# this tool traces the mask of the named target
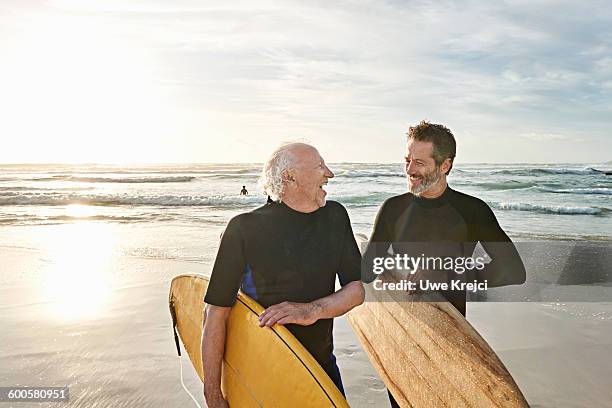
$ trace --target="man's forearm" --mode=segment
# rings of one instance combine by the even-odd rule
[[[221,369],[225,346],[226,330],[226,321],[231,308],[208,305],[205,310],[206,317],[203,330],[202,343],[202,357],[204,376],[204,393],[207,400],[222,397],[221,392]]]
[[[365,292],[361,281],[352,281],[347,284],[336,292],[328,296],[316,300],[310,303],[316,308],[314,312],[318,319],[328,319],[343,315],[355,307],[364,302]]]
[[[510,241],[506,242],[481,242],[483,247],[492,260],[490,263],[486,264],[485,268],[478,273],[479,280],[487,279],[488,283],[488,287],[496,287],[510,285],[523,284],[526,280],[526,273],[524,265],[520,256],[513,243]]]

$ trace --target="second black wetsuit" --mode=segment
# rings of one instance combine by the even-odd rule
[[[361,278],[361,256],[354,237],[346,209],[338,202],[328,201],[326,205],[311,213],[298,212],[280,202],[271,202],[250,212],[241,214],[230,220],[223,235],[213,269],[205,299],[205,303],[226,307],[233,305],[239,288],[266,307],[286,301],[304,303],[311,302],[334,293],[336,276],[342,286]],[[333,319],[321,319],[310,326],[290,324],[285,325],[314,357],[343,392],[340,376],[333,353]]]
[[[459,192],[447,187],[442,195],[434,199],[421,198],[409,193],[404,194],[387,199],[379,211],[365,259],[374,255],[381,255],[380,243],[388,243],[400,248],[402,243],[422,243],[424,247],[429,246],[432,251],[437,251],[436,255],[446,255],[454,257],[471,257],[479,241],[491,259],[490,263],[473,277],[481,281],[487,279],[489,287],[524,283],[526,274],[523,263],[511,240],[501,228],[489,206],[483,201],[475,197]],[[445,291],[444,295],[464,316],[466,309],[466,297],[464,291]]]

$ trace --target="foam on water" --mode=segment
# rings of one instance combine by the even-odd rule
[[[165,194],[161,195],[135,195],[123,194],[111,195],[93,194],[89,195],[77,194],[55,194],[49,195],[27,194],[9,194],[0,196],[0,206],[26,206],[30,205],[45,206],[52,206],[76,204],[98,206],[166,206],[170,207],[181,206],[241,206],[266,202],[263,196],[219,195],[215,196],[197,196]]]
[[[539,205],[524,203],[509,203],[503,202],[501,203],[492,203],[494,208],[502,210],[530,211],[554,214],[579,215],[600,215],[606,212],[610,212],[604,208],[580,207],[545,205]]]
[[[194,176],[159,177],[88,177],[64,175],[58,175],[58,176],[38,178],[31,179],[30,181],[67,181],[87,183],[168,183],[189,182],[195,180]]]
[[[612,188],[597,187],[599,188],[584,188],[562,189],[539,188],[540,191],[561,194],[575,194],[598,195],[612,195]]]

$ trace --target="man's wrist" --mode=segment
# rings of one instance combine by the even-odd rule
[[[204,394],[207,399],[209,398],[213,398],[223,397],[222,391],[219,383],[204,382]]]
[[[324,310],[323,305],[320,304],[320,301],[314,301],[310,303],[311,307],[311,318],[315,319],[315,321],[319,320],[319,319],[323,318],[323,312]]]

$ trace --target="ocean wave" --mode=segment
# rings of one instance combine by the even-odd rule
[[[58,176],[34,178],[29,181],[66,181],[77,182],[100,183],[172,183],[191,182],[197,177],[193,176],[158,177],[88,177],[65,175],[56,175]]]
[[[534,241],[589,241],[608,242],[612,242],[612,236],[599,235],[595,235],[584,233],[561,233],[557,232],[553,233],[532,233],[521,231],[507,231],[515,243],[517,240]]]
[[[147,222],[151,220],[151,217],[139,216],[124,216],[102,215],[80,216],[61,215],[51,216],[23,215],[15,215],[11,217],[4,217],[0,218],[0,225],[36,225],[57,224],[61,224],[76,221],[76,222],[89,221],[117,222],[122,223]]]
[[[171,174],[173,173],[156,172],[142,173],[138,172],[133,175],[126,173],[111,175],[107,173],[101,173],[105,176],[95,177],[91,176],[92,173],[81,174],[77,176],[62,174],[55,175],[48,173],[37,175],[28,174],[27,176],[0,179],[0,181],[17,183],[24,182],[44,182],[63,181],[74,182],[99,183],[185,183],[200,179],[204,180],[209,179],[235,179],[242,180],[251,179],[259,177],[261,173],[246,170],[233,172],[223,171],[197,172],[185,172],[180,175],[176,175],[164,177],[156,177],[153,175],[166,174]],[[186,174],[195,174],[193,175],[184,175]]]
[[[98,221],[133,222],[141,221],[145,221],[152,217],[140,216],[124,216],[102,215],[79,216],[61,215],[56,216],[51,216],[43,218],[47,221],[81,221],[85,220]]]
[[[344,195],[336,196],[329,198],[337,201],[346,206],[354,208],[361,207],[380,206],[386,199],[394,195],[393,193],[372,193],[368,194]]]
[[[404,178],[405,176],[402,172],[375,171],[358,171],[353,170],[349,171],[340,171],[335,172],[336,177],[357,178]]]
[[[467,179],[462,181],[460,180],[454,180],[451,184],[463,185],[467,185],[472,186],[479,187],[486,190],[510,190],[529,189],[539,184],[532,182],[521,182],[513,180],[506,181],[492,182],[474,182]]]
[[[237,174],[244,172],[261,171],[262,164],[211,164],[193,165],[141,166],[107,166],[95,165],[91,166],[85,165],[41,165],[14,167],[0,164],[0,174],[73,174],[202,174],[213,173],[221,171],[226,172],[234,172]]]
[[[23,191],[80,191],[93,190],[95,187],[70,187],[50,188],[46,188],[23,186],[0,186],[0,191],[10,192]]]
[[[237,178],[242,179],[257,178],[262,174],[259,172],[256,173],[252,172],[245,172],[240,174],[234,173],[211,173],[201,178],[210,179],[235,179]]]
[[[590,167],[580,169],[576,168],[550,168],[544,167],[542,168],[531,168],[495,170],[490,173],[495,174],[518,175],[528,176],[549,175],[601,175],[607,172]]]
[[[103,222],[126,223],[161,222],[172,222],[177,221],[201,224],[214,225],[224,225],[228,221],[223,217],[217,217],[209,215],[203,216],[196,216],[189,213],[173,212],[166,209],[156,212],[141,212],[134,214],[120,215],[116,213],[112,214],[75,215],[67,214],[48,215],[32,214],[0,214],[0,225],[42,225],[63,224],[75,222]]]
[[[266,198],[262,196],[179,196],[171,195],[149,196],[134,196],[126,194],[118,195],[92,195],[70,194],[38,195],[30,195],[22,194],[14,196],[0,196],[0,206],[15,206],[30,205],[51,206],[77,204],[100,206],[159,206],[178,207],[201,206],[219,206],[234,207],[249,206],[265,203]]]
[[[526,211],[536,212],[550,214],[577,215],[602,215],[611,211],[607,208],[591,207],[559,206],[549,205],[542,205],[523,203],[502,202],[500,203],[493,203],[492,206],[497,209],[503,210]]]
[[[612,195],[612,189],[606,188],[600,187],[602,188],[583,188],[561,189],[539,188],[537,189],[541,191],[546,192],[562,194],[573,194],[596,195]]]

